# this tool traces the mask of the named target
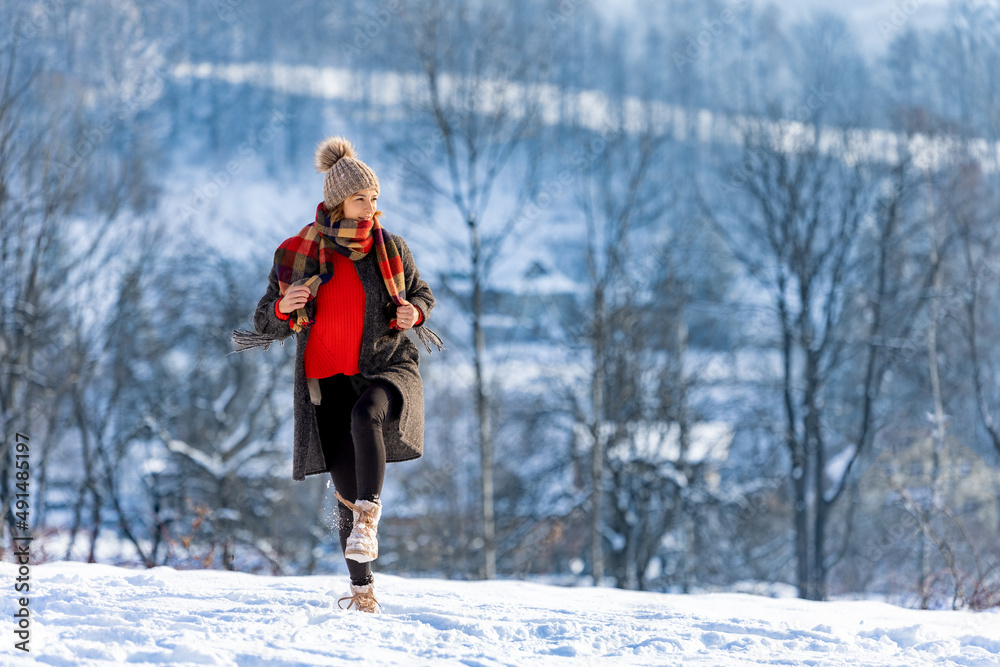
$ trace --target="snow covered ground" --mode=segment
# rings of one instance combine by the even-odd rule
[[[336,608],[336,598],[347,591],[344,576],[267,577],[235,572],[175,570],[167,567],[139,570],[75,562],[54,562],[31,566],[31,653],[14,650],[12,616],[18,604],[14,591],[16,565],[0,562],[0,572],[8,592],[2,597],[2,614],[9,624],[0,654],[1,664],[94,665],[477,665],[852,665],[1000,665],[1000,612],[980,613],[911,610],[871,601],[812,602],[737,594],[675,595],[589,588],[566,588],[516,581],[464,582],[377,575],[376,586],[385,611],[378,617]]]

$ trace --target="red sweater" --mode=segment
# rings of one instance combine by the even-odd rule
[[[305,373],[307,378],[326,378],[337,374],[354,375],[359,373],[358,365],[364,324],[366,299],[364,290],[353,261],[335,252],[333,277],[319,287],[316,297],[316,313],[304,354]],[[281,313],[278,307],[279,300],[275,306],[276,317],[291,322],[291,313]],[[419,312],[417,325],[423,321],[423,314]]]

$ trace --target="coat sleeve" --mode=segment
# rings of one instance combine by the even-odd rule
[[[268,279],[269,283],[267,291],[258,303],[254,316],[254,326],[257,333],[272,336],[280,340],[288,337],[293,333],[288,321],[279,319],[276,313],[276,304],[280,297],[280,291],[275,270],[272,266]]]
[[[420,310],[423,316],[422,321],[416,326],[422,326],[428,322],[430,312],[435,305],[435,299],[429,286],[420,276],[418,268],[406,243],[401,237],[394,235],[403,264],[406,289],[406,299]]]

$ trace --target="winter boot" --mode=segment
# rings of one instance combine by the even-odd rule
[[[354,525],[346,544],[345,557],[362,563],[373,561],[378,557],[377,526],[381,515],[382,507],[380,501],[357,500],[356,503],[351,503],[335,492],[337,499],[354,512]]]
[[[374,595],[374,581],[366,585],[358,586],[352,583],[350,586],[351,596],[338,599],[338,606],[342,609],[349,609],[353,606],[359,611],[376,614],[380,613],[380,606]],[[341,604],[344,600],[349,600],[346,608]]]

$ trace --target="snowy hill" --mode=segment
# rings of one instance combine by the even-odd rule
[[[565,588],[516,581],[464,582],[377,575],[378,594],[385,611],[378,617],[337,609],[336,598],[347,592],[344,576],[271,577],[220,571],[181,571],[166,567],[138,570],[75,562],[51,562],[31,568],[31,653],[16,651],[10,629],[0,655],[1,664],[94,665],[332,665],[357,663],[375,665],[736,665],[753,664],[868,665],[1000,665],[1000,614],[910,610],[870,601],[814,602],[736,594],[674,595],[588,588]],[[2,616],[11,620],[17,604],[12,585],[2,600]],[[0,562],[0,575],[10,583],[17,577],[16,565]]]

